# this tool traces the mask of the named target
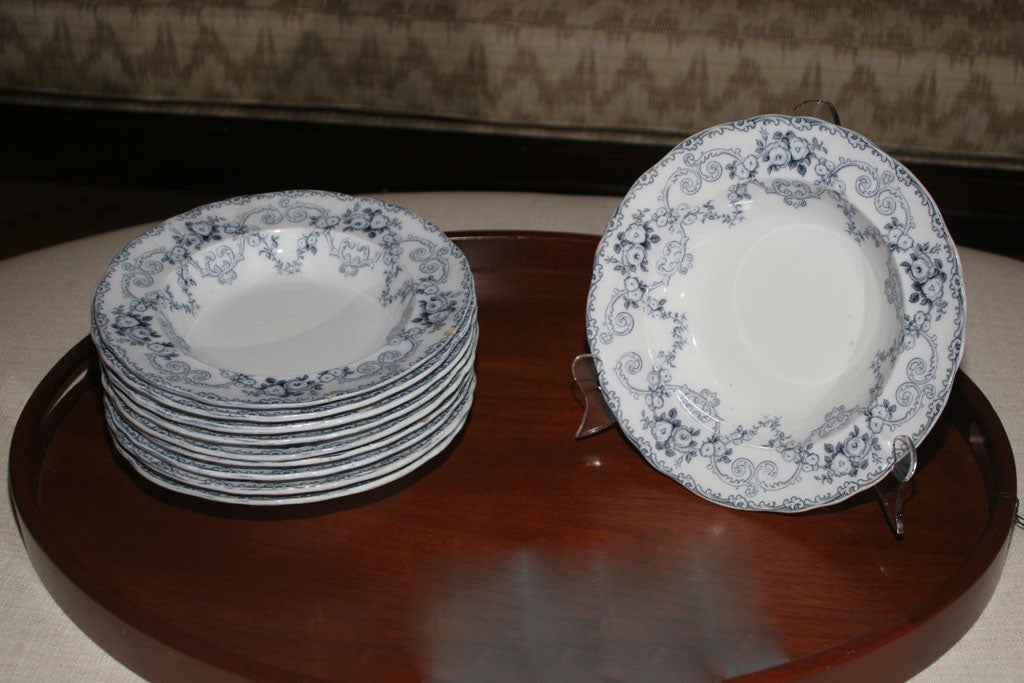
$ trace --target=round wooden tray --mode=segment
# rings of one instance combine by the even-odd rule
[[[250,508],[202,501],[160,489],[141,479],[114,454],[105,431],[93,349],[85,338],[45,378],[24,410],[12,443],[9,483],[28,554],[55,600],[97,643],[134,670],[153,680],[429,680],[462,681],[589,680],[637,681],[726,679],[770,681],[817,675],[833,680],[904,680],[937,659],[974,623],[998,582],[1015,513],[1016,477],[1010,446],[998,418],[976,386],[961,373],[944,416],[920,449],[921,460],[905,510],[906,536],[894,536],[872,491],[833,507],[797,515],[739,512],[704,501],[652,469],[615,429],[578,442],[573,436],[582,413],[569,376],[571,359],[586,351],[584,312],[596,239],[564,235],[492,233],[456,237],[475,270],[480,307],[479,382],[471,419],[458,441],[430,467],[383,489],[336,501],[285,508]]]

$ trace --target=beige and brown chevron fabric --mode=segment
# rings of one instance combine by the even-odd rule
[[[868,0],[861,2],[793,0],[715,0],[614,2],[609,0],[420,1],[234,0],[131,2],[124,0],[6,0],[0,7],[0,99],[7,101],[320,120],[619,141],[671,143],[703,127],[761,113],[790,111],[801,100],[820,97],[835,102],[845,123],[903,159],[1024,168],[1024,4],[1018,0]]]

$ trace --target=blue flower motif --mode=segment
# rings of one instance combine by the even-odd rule
[[[737,157],[724,166],[729,173],[729,179],[745,181],[756,177],[759,164],[758,155],[750,154],[741,158]]]
[[[269,377],[257,385],[255,382],[251,382],[256,394],[277,399],[291,397],[318,394],[323,386],[318,382],[313,380],[307,375],[289,378],[277,378]]]
[[[315,215],[310,220],[311,227],[322,230],[329,230],[337,226],[341,223],[341,219],[339,216],[329,215]]]
[[[339,220],[344,230],[364,233],[369,240],[375,238],[383,232],[392,228],[391,221],[380,208],[366,207],[361,209],[355,208],[347,210]]]
[[[759,140],[755,148],[761,162],[766,164],[769,173],[785,169],[794,170],[802,176],[806,174],[812,163],[817,163],[816,153],[824,150],[823,145],[816,139],[809,140],[799,136],[793,130],[789,130],[784,133],[780,131],[774,132],[770,140]],[[826,173],[819,172],[816,165],[816,174],[825,177]]]
[[[729,187],[727,195],[730,203],[737,204],[746,201],[750,201],[752,198],[747,183],[738,183]]]
[[[699,440],[700,430],[686,425],[679,419],[677,409],[672,409],[666,413],[655,416],[650,426],[651,432],[659,449],[662,449],[672,457],[681,458],[688,462],[700,453],[700,445]]]
[[[726,463],[730,462],[733,449],[728,447],[719,436],[713,436],[700,445],[700,452],[701,456],[709,460],[722,463]]]
[[[226,222],[218,216],[211,216],[202,220],[184,222],[184,231],[175,234],[172,238],[176,245],[192,250],[206,243],[222,240],[225,235],[233,236],[244,233],[244,228],[241,224]]]
[[[129,343],[139,345],[147,345],[153,340],[162,337],[152,326],[153,316],[148,314],[148,307],[133,308],[127,309],[123,306],[118,306],[112,310],[116,316],[111,326],[119,336],[124,337]]]
[[[895,414],[897,407],[887,399],[883,399],[872,407],[869,414],[868,425],[869,430],[875,434],[879,434],[885,427]]]
[[[187,260],[189,253],[181,243],[173,247],[168,251],[164,253],[162,260],[172,265],[176,265]]]
[[[947,276],[943,271],[939,262],[927,252],[927,245],[917,245],[909,255],[909,259],[900,263],[910,277],[912,290],[908,298],[909,303],[920,304],[929,307],[937,307],[940,314],[945,308],[946,304],[943,300],[944,292]]]
[[[823,448],[826,452],[825,471],[821,476],[830,481],[832,476],[855,476],[868,465],[870,452],[877,447],[877,442],[872,434],[862,432],[858,425],[847,436],[843,441],[836,443],[826,443]]]
[[[630,276],[623,281],[624,287],[624,306],[627,308],[639,308],[639,304],[643,299],[645,288],[638,278]]]
[[[647,209],[637,212],[628,226],[618,233],[613,249],[619,260],[615,264],[615,269],[624,274],[631,275],[648,269],[648,255],[651,248],[661,240],[658,233],[673,223],[676,217],[674,212],[664,208],[660,208],[652,214]]]
[[[429,326],[440,326],[456,308],[456,301],[451,293],[438,290],[428,294],[419,300],[419,314],[412,319],[413,323]]]

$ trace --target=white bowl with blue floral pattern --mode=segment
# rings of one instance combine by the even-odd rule
[[[597,363],[602,390],[627,437],[654,467],[705,498],[729,507],[795,512],[835,503],[879,482],[893,467],[899,436],[919,443],[932,427],[948,398],[963,350],[965,301],[958,254],[932,197],[902,165],[857,133],[813,118],[764,116],[710,128],[684,141],[635,183],[613,216],[597,251],[587,313],[588,338]]]
[[[334,400],[313,405],[272,405],[263,404],[253,407],[216,405],[165,390],[136,376],[107,349],[95,330],[93,337],[105,375],[123,386],[135,396],[174,412],[184,419],[193,416],[203,419],[251,425],[254,429],[272,431],[278,429],[275,425],[286,431],[293,425],[322,421],[357,419],[389,409],[394,403],[408,400],[464,361],[470,353],[474,354],[478,330],[475,323],[453,336],[451,342],[412,372],[400,378],[391,378],[366,391],[338,396]]]
[[[133,241],[116,257],[98,287],[93,304],[93,331],[100,344],[136,377],[167,392],[219,406],[259,407],[312,406],[368,391],[413,372],[441,352],[471,324],[475,307],[474,281],[463,254],[438,228],[408,211],[377,200],[317,191],[295,191],[241,197],[204,206],[166,221]]]

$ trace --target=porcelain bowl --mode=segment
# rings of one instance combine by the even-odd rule
[[[180,253],[182,260],[173,278],[169,278],[156,309],[159,325],[166,336],[177,340],[182,352],[210,366],[248,375],[297,376],[348,364],[373,355],[412,318],[414,300],[413,278],[379,246],[358,236],[323,233],[321,248],[311,248],[308,229],[299,226],[277,227],[270,226],[202,245],[186,257],[184,247],[171,251],[171,258]]]
[[[654,467],[712,502],[736,508],[796,512],[835,503],[878,483],[907,450],[896,444],[919,444],[943,411],[963,352],[965,301],[958,254],[932,197],[905,167],[856,132],[809,117],[763,116],[713,127],[685,140],[637,180],[612,217],[597,250],[587,310],[587,331],[602,391],[624,433]]]
[[[219,408],[289,410],[346,402],[419,373],[463,340],[475,322],[476,305],[473,278],[463,253],[434,225],[404,209],[376,200],[320,191],[304,190],[240,197],[204,206],[170,219],[131,242],[113,261],[94,296],[92,331],[98,345],[126,375],[158,391]]]
[[[816,195],[802,182],[789,183],[799,200],[749,185],[743,194],[722,204],[742,219],[726,229],[693,230],[689,245],[693,253],[704,255],[685,275],[670,277],[648,292],[648,300],[673,302],[674,316],[645,316],[640,319],[648,351],[658,344],[655,340],[671,338],[677,315],[686,317],[688,324],[677,340],[685,346],[675,359],[675,373],[689,384],[711,389],[722,401],[716,414],[723,428],[737,429],[763,419],[768,405],[781,419],[780,429],[796,440],[804,440],[833,406],[868,404],[890,377],[896,353],[903,340],[904,301],[898,280],[889,276],[899,267],[882,239],[879,228],[840,195],[828,192]],[[679,408],[694,408],[683,400]]]

